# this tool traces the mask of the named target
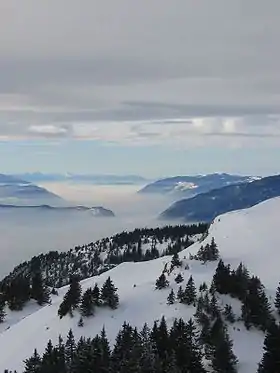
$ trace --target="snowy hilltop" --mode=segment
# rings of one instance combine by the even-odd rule
[[[0,371],[8,370],[20,372],[40,371],[42,364],[58,364],[58,354],[65,371],[85,372],[88,364],[94,364],[96,372],[107,372],[110,366],[117,372],[186,372],[191,366],[192,372],[224,372],[257,373],[260,360],[259,373],[279,371],[274,352],[263,356],[264,341],[269,350],[272,342],[279,343],[278,313],[280,308],[280,291],[278,302],[274,305],[276,290],[280,279],[279,270],[278,235],[280,198],[274,198],[248,209],[233,212],[217,217],[201,239],[178,252],[150,260],[135,262],[124,262],[101,274],[78,282],[73,276],[71,284],[51,291],[51,302],[41,306],[33,299],[20,311],[12,311],[2,306],[7,315],[0,327]],[[117,302],[110,304],[109,297],[117,294]],[[138,370],[132,370],[133,363],[138,366]],[[270,363],[273,370],[266,370]],[[88,315],[84,309],[92,311]]]

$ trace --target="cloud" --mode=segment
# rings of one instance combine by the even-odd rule
[[[28,4],[14,0],[0,0],[0,21],[1,25],[0,44],[0,137],[5,140],[48,138],[68,138],[80,140],[92,139],[112,144],[138,145],[161,144],[186,147],[210,145],[217,146],[246,146],[253,143],[274,145],[279,136],[280,52],[278,47],[280,31],[279,15],[280,3],[275,0],[268,5],[261,0],[236,1],[227,3],[222,0],[205,1],[187,0],[145,0],[136,3],[129,0],[108,1],[84,0],[82,6],[73,0],[66,0],[42,2],[30,0]]]

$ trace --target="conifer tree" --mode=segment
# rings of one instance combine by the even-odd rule
[[[182,288],[182,286],[180,286],[177,293],[177,298],[181,304],[182,303],[183,303],[184,292]]]
[[[25,360],[24,363],[25,364],[24,373],[41,373],[42,369],[42,361],[40,356],[35,348],[34,353],[30,358]]]
[[[264,353],[258,369],[258,373],[265,373],[280,372],[280,353],[279,355],[280,347],[280,328],[279,324],[271,323],[266,334],[264,341]]]
[[[214,237],[212,237],[210,245],[210,259],[208,259],[213,261],[218,259],[219,257],[219,251],[217,247],[217,245],[215,241]]]
[[[208,288],[206,283],[204,281],[199,287],[199,292],[202,292],[207,291],[207,287]]]
[[[71,305],[72,309],[74,309],[78,307],[81,299],[82,290],[80,285],[79,280],[76,276],[72,276],[70,280],[70,285],[68,293],[69,301]]]
[[[70,329],[68,333],[67,338],[65,345],[65,361],[67,368],[68,371],[71,372],[71,368],[73,363],[76,349],[76,345],[72,329]]]
[[[77,277],[75,277],[75,276],[71,278],[70,286],[64,297],[62,302],[59,307],[58,312],[58,316],[59,314],[60,318],[64,317],[68,312],[72,317],[72,311],[78,307],[80,302],[82,289]]]
[[[175,300],[175,295],[173,289],[171,289],[171,291],[168,296],[167,299],[167,304],[170,305],[174,304]]]
[[[280,315],[280,282],[279,285],[277,288],[275,300],[275,302],[274,302],[278,315]]]
[[[169,282],[166,278],[165,274],[163,272],[156,281],[156,286],[155,284],[156,289],[160,290],[164,288],[168,287],[169,283]]]
[[[181,267],[182,263],[182,262],[179,258],[179,256],[177,252],[175,253],[174,254],[172,258],[171,263],[172,268],[179,267]]]
[[[0,322],[1,324],[4,320],[6,315],[5,308],[5,303],[6,303],[2,295],[0,295]]]
[[[178,284],[184,281],[184,279],[182,275],[181,274],[180,272],[176,277],[175,280],[176,283]]]
[[[226,304],[224,308],[224,312],[225,320],[231,323],[234,323],[235,321],[235,316],[232,309],[232,306],[228,304]]]
[[[223,325],[218,334],[216,339],[214,341],[214,349],[212,361],[212,367],[215,373],[237,373],[237,359],[233,352],[233,344],[229,337],[228,333],[226,329],[225,325]]]
[[[50,303],[50,292],[48,288],[45,284],[43,280],[41,271],[37,271],[37,272],[33,274],[32,279],[31,294],[31,298],[35,299],[39,305],[44,305],[42,304]]]
[[[82,297],[80,309],[83,316],[88,317],[94,314],[94,307],[93,292],[91,288],[88,288],[84,293]]]
[[[248,291],[244,300],[242,304],[242,318],[247,329],[248,329],[252,326],[258,327],[264,331],[265,331],[272,321],[271,307],[265,293],[264,288],[259,279],[259,278],[253,276],[250,280],[248,287]]]
[[[183,303],[187,304],[188,305],[195,304],[196,298],[196,290],[193,278],[191,275],[188,281],[184,292],[183,299]]]
[[[108,277],[108,278],[102,287],[101,292],[101,299],[103,303],[103,305],[108,306],[113,309],[115,309],[118,307],[119,303],[119,298],[117,293],[117,289],[114,285],[110,277]]]
[[[78,322],[78,326],[81,327],[85,326],[84,325],[83,317],[81,316]]]
[[[97,306],[101,305],[100,304],[100,290],[97,284],[98,283],[96,283],[92,291],[93,303]]]

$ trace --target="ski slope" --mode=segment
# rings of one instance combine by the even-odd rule
[[[120,307],[114,311],[102,308],[97,309],[94,317],[84,319],[84,327],[78,327],[77,324],[80,316],[78,312],[71,318],[67,316],[60,320],[57,314],[58,308],[68,287],[59,289],[59,295],[52,298],[52,304],[39,309],[32,304],[21,320],[18,315],[16,319],[10,315],[1,327],[0,342],[0,371],[7,369],[23,371],[23,360],[31,356],[35,347],[42,353],[49,339],[56,343],[60,334],[65,338],[71,327],[77,339],[82,335],[91,337],[100,332],[104,324],[109,339],[113,342],[116,335],[125,320],[135,326],[140,327],[146,322],[151,326],[155,320],[159,320],[164,314],[169,325],[177,317],[182,317],[187,321],[195,311],[194,307],[181,304],[177,302],[173,305],[166,305],[166,299],[172,287],[176,293],[179,287],[174,280],[177,274],[181,272],[185,280],[182,284],[183,288],[191,274],[197,287],[204,281],[210,283],[217,264],[216,262],[204,265],[197,261],[189,261],[189,253],[195,254],[201,244],[197,242],[179,254],[183,263],[182,270],[176,269],[168,277],[170,284],[169,288],[162,290],[155,290],[155,280],[161,273],[166,263],[170,263],[171,257],[163,257],[149,262],[131,263],[124,263],[99,276],[87,279],[81,282],[84,291],[89,287],[93,287],[96,282],[101,286],[109,275],[117,286],[120,299]],[[278,270],[279,261],[278,234],[280,203],[280,197],[265,202],[251,208],[226,214],[216,218],[209,230],[209,235],[202,244],[209,242],[214,236],[224,262],[236,267],[241,260],[252,273],[259,276],[267,288],[268,295],[273,296],[280,278]],[[239,373],[255,373],[262,354],[263,334],[255,330],[247,332],[241,323],[236,323],[228,328],[234,343],[234,350],[239,360]],[[225,295],[219,298],[220,304],[231,303],[236,314],[240,315],[240,302]]]

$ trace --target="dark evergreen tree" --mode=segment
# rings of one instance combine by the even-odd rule
[[[71,372],[73,361],[74,363],[74,359],[76,350],[76,345],[73,333],[71,329],[70,328],[68,335],[67,334],[67,339],[65,345],[65,362],[67,369],[68,372]]]
[[[181,274],[180,272],[176,277],[175,280],[176,283],[178,284],[184,281],[184,279],[182,275]]]
[[[213,277],[213,287],[214,285],[216,291],[221,294],[227,294],[230,292],[229,285],[231,282],[230,268],[229,266],[225,266],[224,261],[220,260],[216,269],[215,273]]]
[[[54,295],[58,295],[58,292],[55,288],[54,286],[51,291],[51,294]]]
[[[167,299],[167,304],[171,305],[175,303],[175,295],[173,289],[171,289],[171,291],[168,296]]]
[[[280,282],[279,285],[277,288],[275,300],[275,302],[274,302],[278,315],[280,315]]]
[[[83,317],[81,316],[78,322],[78,326],[81,327],[85,326],[84,325]]]
[[[226,328],[224,324],[218,331],[218,332],[213,341],[213,349],[214,347],[212,362],[212,367],[214,372],[221,373],[237,373],[237,359],[233,352],[233,344],[229,337],[229,336]]]
[[[232,271],[231,276],[230,289],[230,293],[233,297],[237,297],[241,302],[245,298],[247,291],[250,278],[249,273],[247,269],[243,264],[244,263],[240,263],[236,270],[237,271]]]
[[[160,290],[164,288],[168,287],[169,283],[169,282],[166,278],[165,274],[163,272],[156,281],[156,286],[155,284],[156,289]]]
[[[71,278],[71,281],[70,286],[64,297],[62,302],[59,307],[58,311],[58,315],[59,315],[61,319],[63,317],[68,313],[72,316],[72,314],[73,310],[77,308],[79,305],[81,298],[82,289],[77,277],[75,277],[75,276]]]
[[[101,299],[103,303],[103,305],[108,306],[113,309],[115,309],[118,307],[119,303],[119,298],[117,293],[117,289],[114,285],[110,277],[108,277],[108,278],[102,287],[101,292]]]
[[[207,291],[208,288],[206,283],[204,281],[199,287],[199,291],[202,292]]]
[[[5,309],[5,305],[6,303],[2,295],[0,295],[0,322],[1,324],[4,320],[6,315]]]
[[[84,293],[82,297],[80,309],[83,316],[88,317],[94,314],[94,305],[93,292],[91,288],[88,288]]]
[[[96,283],[92,291],[92,294],[94,305],[99,306],[100,304],[100,290],[97,284],[98,283]]]
[[[45,284],[42,277],[41,271],[37,271],[32,277],[31,294],[31,298],[35,299],[39,305],[44,305],[42,304],[50,303],[51,299],[50,296],[50,291],[48,287]]]
[[[72,309],[78,308],[78,307],[80,303],[82,291],[81,286],[79,282],[79,280],[77,276],[72,276],[70,280],[70,285],[68,293],[69,302],[70,302]]]
[[[41,373],[42,371],[42,363],[41,358],[36,349],[35,348],[34,353],[30,358],[25,360],[24,362],[25,366],[24,369],[24,373]]]
[[[182,303],[183,303],[184,292],[182,288],[182,286],[180,286],[177,293],[177,298],[181,304]]]
[[[212,237],[210,245],[210,257],[212,258],[208,260],[217,260],[219,257],[219,251],[217,247],[217,245],[215,241],[214,237]]]
[[[280,372],[280,353],[279,355],[280,347],[280,328],[279,324],[271,323],[267,331],[264,341],[264,353],[258,369],[258,373],[265,373]]]
[[[226,304],[224,308],[224,312],[225,320],[231,323],[234,323],[235,321],[235,316],[232,309],[232,306],[228,304]]]
[[[191,275],[188,281],[184,292],[183,299],[183,303],[187,304],[188,305],[195,304],[196,298],[196,290],[194,281]]]
[[[8,307],[12,310],[21,310],[29,299],[30,299],[30,279],[25,276],[21,275],[17,277],[11,280],[11,281],[5,290],[5,296],[7,300]]]
[[[209,308],[209,312],[212,318],[213,319],[214,319],[221,316],[220,313],[221,312],[219,307],[217,299],[215,295],[216,294],[213,294],[210,301]]]
[[[179,258],[178,252],[174,253],[174,254],[172,258],[171,263],[172,268],[179,267],[181,267],[182,263],[182,262]]]
[[[248,291],[242,304],[242,318],[247,329],[250,329],[251,326],[259,327],[260,329],[265,330],[268,328],[273,319],[271,312],[271,307],[265,293],[264,288],[260,281],[258,277],[252,277],[249,282],[248,287]]]

